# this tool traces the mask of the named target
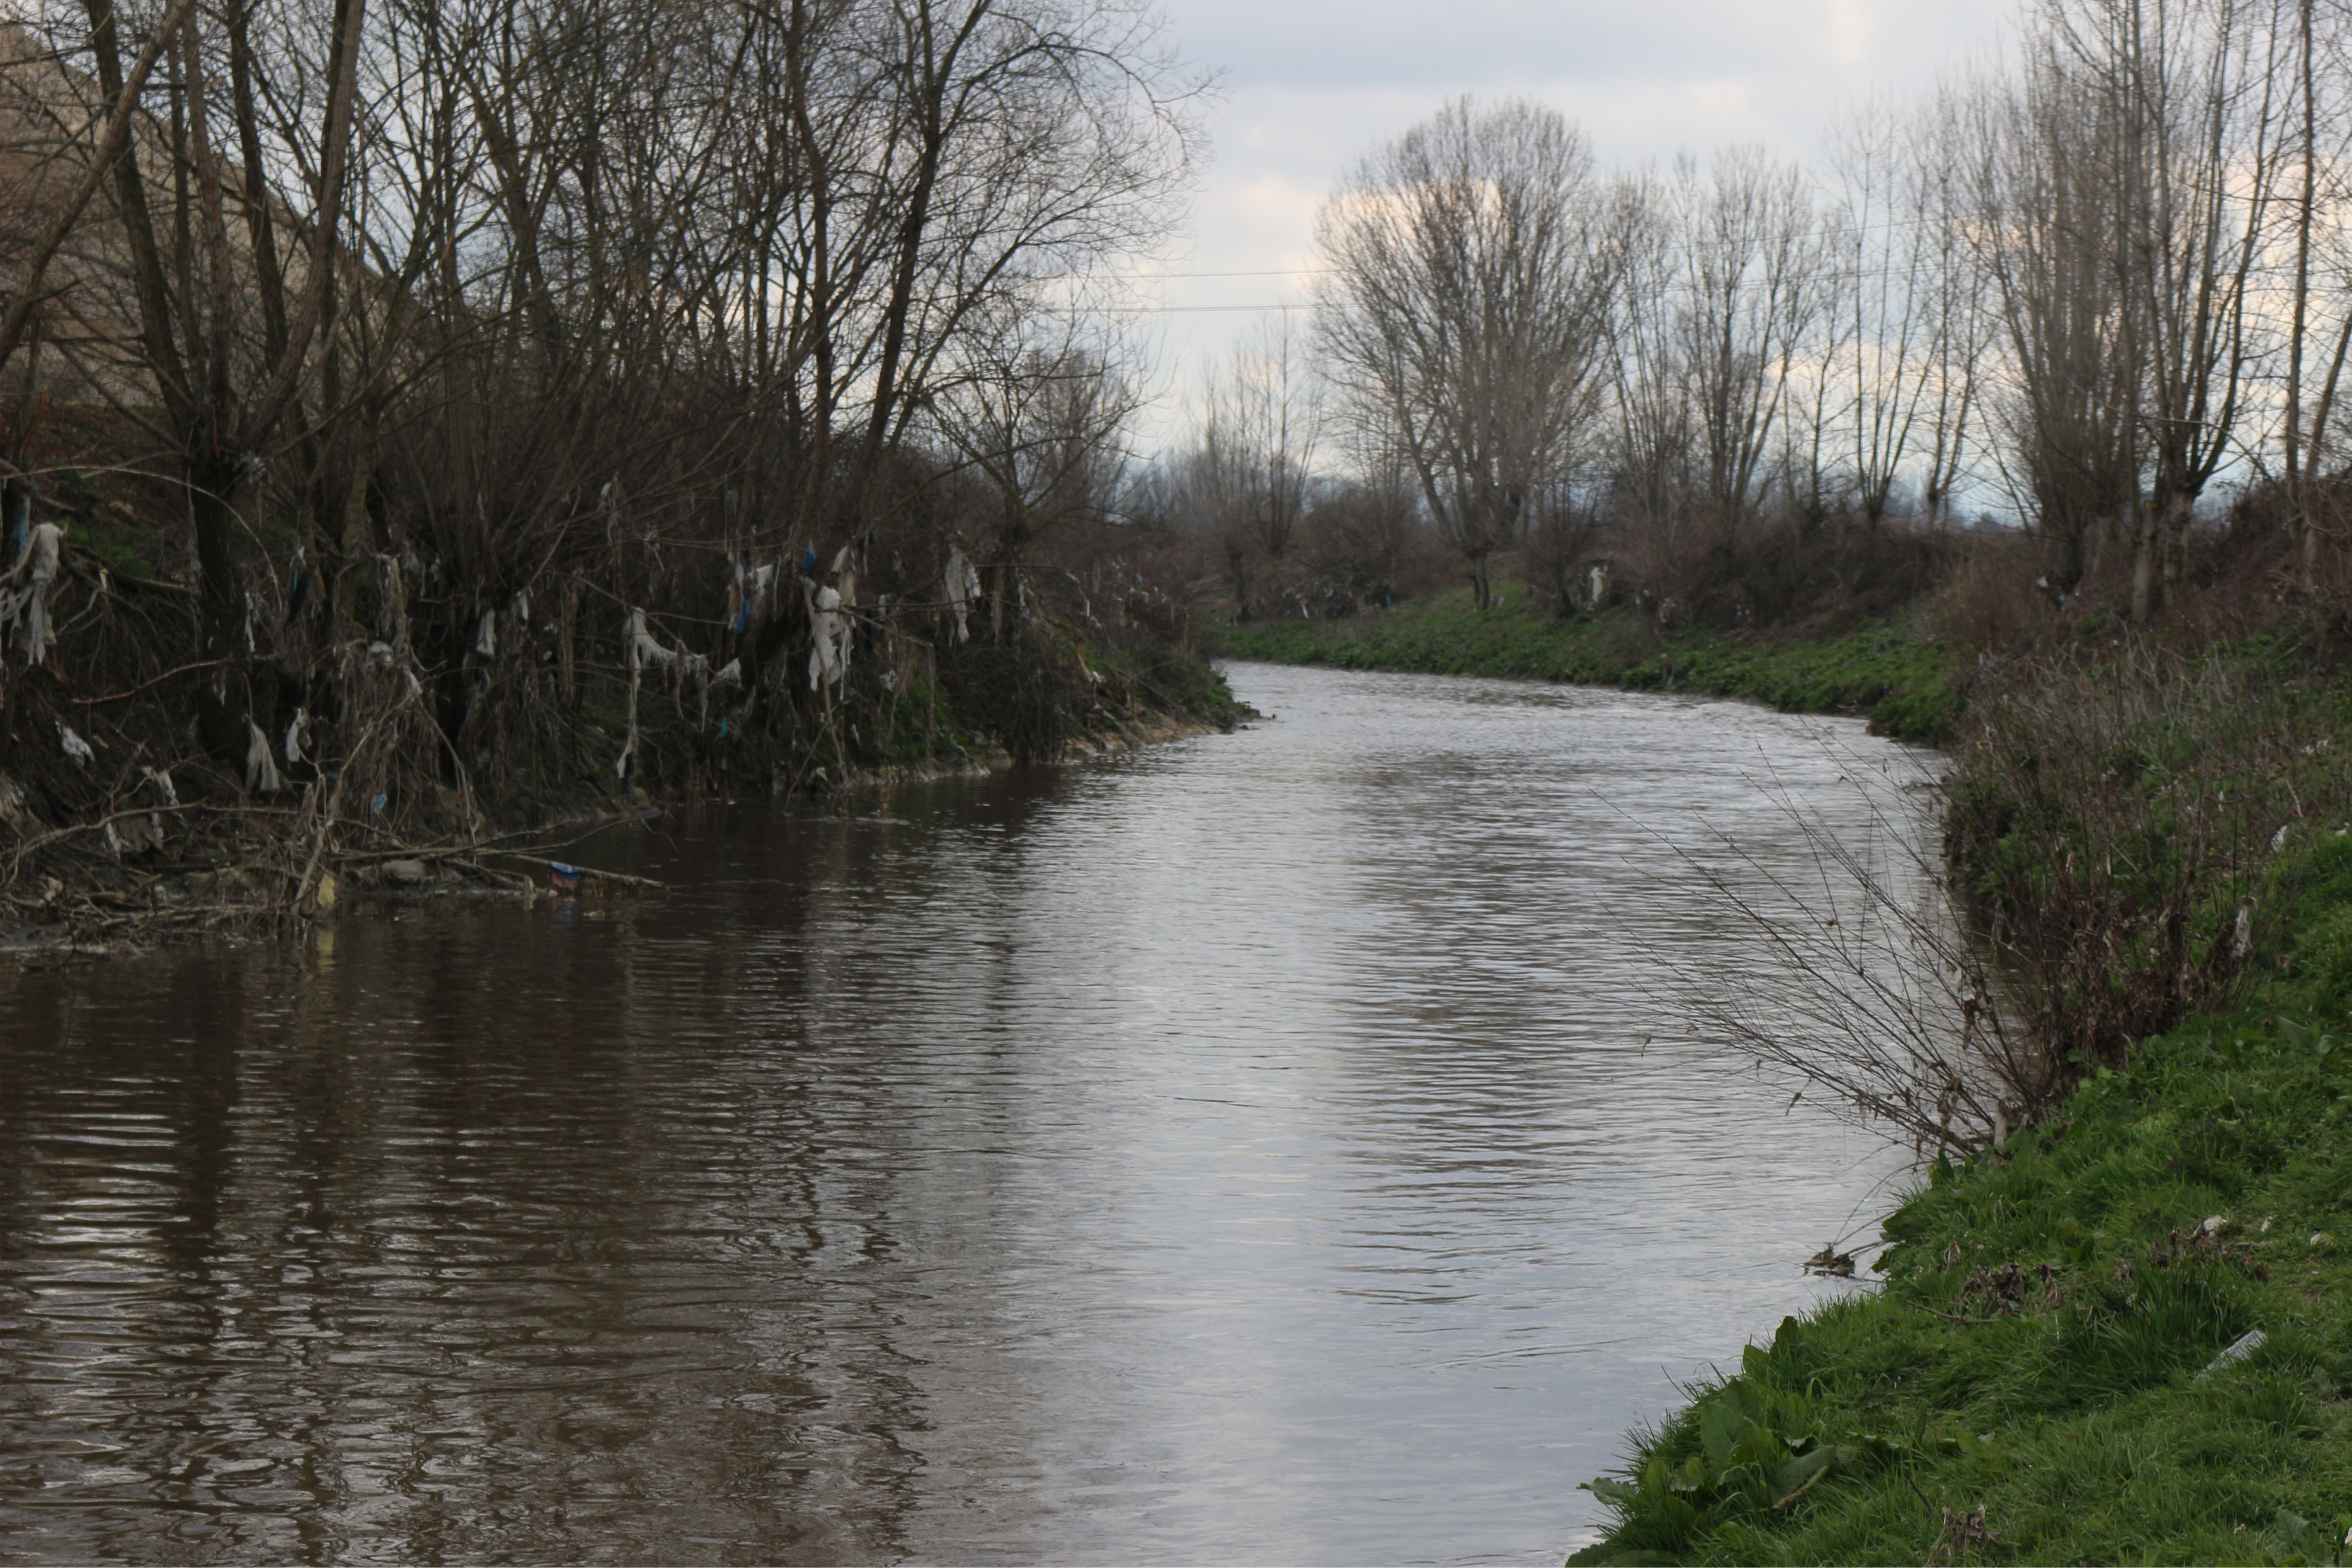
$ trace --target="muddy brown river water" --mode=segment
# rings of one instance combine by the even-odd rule
[[[362,904],[312,944],[177,951],[82,968],[0,972],[0,1557],[30,1562],[1553,1562],[1592,1531],[1591,1476],[1685,1376],[1841,1285],[1802,1278],[1799,1260],[1882,1207],[1890,1156],[1670,1035],[1647,1046],[1664,955],[1735,984],[1761,956],[1673,853],[1726,831],[1767,863],[1801,862],[1801,838],[1758,779],[1863,831],[1841,769],[1894,753],[1853,725],[1664,696],[1239,665],[1234,685],[1272,719],[1115,762],[904,789],[842,814],[746,806],[600,836],[576,858],[670,881],[668,895],[606,905]]]

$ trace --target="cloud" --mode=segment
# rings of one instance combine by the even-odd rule
[[[1552,78],[1602,82],[1627,77],[1715,76],[1752,71],[1811,81],[1865,64],[1913,38],[1940,47],[1979,32],[1988,19],[2005,13],[2011,0],[1956,0],[1930,6],[1910,0],[1656,0],[1645,5],[1617,0],[1465,0],[1439,6],[1392,0],[1288,0],[1278,5],[1246,0],[1173,0],[1169,16],[1178,39],[1195,58],[1227,70],[1235,86],[1318,85],[1360,89],[1435,85],[1441,96],[1530,68]]]

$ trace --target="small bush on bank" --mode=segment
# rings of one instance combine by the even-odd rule
[[[2021,663],[1979,683],[1955,749],[1945,833],[1957,889],[2018,978],[2017,993],[2034,1034],[2084,1067],[2124,1064],[2134,1043],[2220,995],[2280,926],[2280,902],[2256,894],[2259,883],[2292,841],[2352,811],[2352,782],[2336,746],[2348,709],[2341,693],[2289,678],[2293,669],[2275,650],[2220,648],[2186,657],[2140,636],[2119,636]]]
[[[1952,645],[1965,664],[1974,664],[1979,658],[2027,647],[2046,632],[2057,612],[2057,602],[2047,588],[2046,551],[2040,541],[2022,536],[1979,538],[1955,555],[1948,575],[1926,604],[1927,624]]]
[[[1969,541],[1948,531],[1838,516],[1824,520],[1789,513],[1674,548],[1652,538],[1628,550],[1622,591],[1644,596],[1653,606],[1675,605],[1674,622],[1722,632],[1784,631],[1805,636],[1834,636],[1902,614],[1944,582]]]

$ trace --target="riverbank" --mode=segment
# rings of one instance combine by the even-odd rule
[[[240,482],[235,549],[192,550],[184,476],[148,470],[148,435],[128,421],[76,408],[43,427],[44,466],[9,478],[0,566],[11,571],[0,674],[0,939],[97,944],[270,929],[330,904],[340,871],[646,806],[835,791],[852,783],[1081,755],[1166,724],[1229,726],[1240,714],[1191,632],[1189,601],[1164,587],[1145,534],[1074,529],[1000,549],[939,497],[949,478],[915,453],[866,501],[891,524],[823,534],[807,518],[848,514],[749,504],[742,476],[700,460],[660,491],[569,472],[509,496],[478,475],[462,481],[467,506],[378,495],[321,533],[315,483]],[[439,495],[438,454],[422,465],[384,458],[378,476]]]
[[[1788,710],[1868,712],[1880,731],[1952,746],[1943,847],[1953,884],[2014,984],[2009,1038],[2032,1041],[2044,1092],[1937,1162],[1851,1262],[1873,1286],[1781,1328],[1634,1442],[1627,1469],[1591,1483],[1611,1511],[1608,1533],[1571,1563],[2118,1562],[2340,1563],[2352,1524],[2352,1266],[2339,1243],[2352,1226],[2352,807],[2340,758],[2352,707],[2326,627],[2277,606],[2249,615],[2215,591],[2142,631],[2088,599],[1975,659],[1881,625],[1827,641],[1653,631],[1626,611],[1562,622],[1515,601],[1482,616],[1459,595],[1347,622],[1260,623],[1226,633],[1221,653],[1294,662],[1503,675],[1743,696]]]
[[[1466,588],[1343,619],[1265,621],[1228,627],[1215,634],[1213,649],[1223,656],[1353,669],[1486,675],[1748,698],[1789,712],[1867,715],[1874,732],[1909,741],[1934,744],[1948,737],[1961,708],[1957,659],[1946,643],[1904,629],[1878,623],[1826,639],[1696,631],[1654,632],[1638,610],[1624,605],[1565,621],[1533,601],[1525,584],[1506,584],[1497,609],[1478,612]]]
[[[1003,772],[1021,763],[1072,763],[1234,726],[1254,716],[1201,655],[1177,642],[1055,632],[970,657],[978,673],[935,682],[923,671],[854,671],[816,724],[738,724],[703,710],[696,734],[692,690],[670,694],[685,723],[645,737],[666,764],[621,781],[594,761],[599,747],[620,745],[621,715],[583,705],[568,713],[558,743],[524,768],[499,768],[424,787],[436,811],[388,821],[383,793],[363,812],[333,763],[271,797],[245,798],[188,752],[165,704],[141,700],[100,719],[49,671],[37,668],[0,687],[0,715],[29,687],[84,727],[89,755],[14,752],[0,776],[0,952],[21,962],[104,956],[179,940],[263,933],[331,912],[341,899],[379,889],[403,896],[530,896],[538,879],[517,874],[514,849],[562,844],[568,831],[747,794],[822,799],[939,779]],[[169,768],[130,771],[143,757],[177,756]],[[1082,678],[1054,680],[1055,654]]]
[[[2307,856],[2294,941],[2248,995],[2146,1042],[2135,1064],[2085,1082],[2050,1123],[1956,1166],[1941,1163],[1885,1223],[1884,1285],[1781,1328],[1656,1432],[1643,1437],[1628,1474],[1592,1483],[1616,1516],[1608,1537],[1570,1563],[2152,1562],[2267,1563],[2341,1562],[2352,1500],[2352,1039],[2341,1020],[2352,977],[2352,840],[2329,838]]]
[[[2035,1124],[1959,1159],[1939,1158],[1855,1260],[1875,1287],[1780,1328],[1635,1446],[1627,1469],[1591,1484],[1611,1509],[1609,1533],[1571,1563],[2147,1562],[2341,1563],[2352,1518],[2352,814],[2338,758],[2349,723],[2343,681],[2311,644],[2281,634],[2180,653],[2105,632],[2017,664],[1966,716],[1944,829],[1956,883],[2004,954],[2029,1033],[2071,1065],[2061,1093],[2020,1119]]]
[[[1500,675],[1746,697],[1786,710],[1866,712],[1879,732],[1958,746],[1946,831],[1957,885],[1992,925],[2028,999],[2023,1027],[2073,1061],[2074,1087],[1999,1146],[1937,1165],[1858,1260],[1875,1287],[1781,1329],[1635,1445],[1627,1470],[1595,1482],[1612,1525],[1576,1563],[1822,1563],[1950,1561],[2338,1563],[2352,1518],[2352,1266],[2336,1240],[2352,1233],[2352,837],[2335,742],[2352,727],[2329,661],[2288,622],[2221,637],[2194,624],[2142,638],[2087,606],[1971,672],[1977,703],[1963,710],[1959,656],[1940,642],[1879,625],[1825,640],[1654,632],[1629,609],[1562,622],[1517,595],[1482,616],[1457,593],[1349,621],[1262,622],[1223,633],[1221,653],[1286,662]]]

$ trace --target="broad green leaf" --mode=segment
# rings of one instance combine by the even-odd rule
[[[1727,1400],[1719,1397],[1709,1400],[1700,1407],[1700,1433],[1703,1449],[1710,1459],[1719,1466],[1727,1463],[1748,1423],[1746,1416]]]
[[[1823,1448],[1790,1459],[1780,1466],[1773,1474],[1771,1488],[1775,1507],[1785,1506],[1814,1481],[1835,1465],[1837,1451],[1833,1448]]]

